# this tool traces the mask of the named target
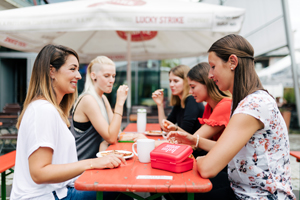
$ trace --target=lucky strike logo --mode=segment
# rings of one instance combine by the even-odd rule
[[[158,32],[156,31],[136,31],[131,33],[131,41],[136,42],[145,41],[153,39],[155,36],[156,38],[156,36]],[[127,32],[121,31],[116,31],[119,37],[120,37],[125,40],[127,40]]]
[[[108,0],[110,1],[96,3],[94,4],[89,5],[88,7],[94,7],[106,4],[120,5],[127,6],[141,6],[146,4],[146,2],[142,0]]]

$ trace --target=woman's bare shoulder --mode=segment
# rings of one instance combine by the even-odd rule
[[[86,107],[94,106],[94,104],[98,104],[97,103],[96,99],[91,95],[89,94],[85,95],[84,95],[80,101],[78,105],[79,107],[80,105]]]

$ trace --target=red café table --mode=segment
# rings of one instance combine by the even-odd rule
[[[145,199],[132,192],[145,192],[158,193],[150,197],[146,199],[154,199],[167,193],[188,193],[188,200],[194,199],[194,193],[201,193],[210,191],[212,189],[212,185],[209,179],[202,178],[197,171],[196,162],[194,162],[193,170],[181,173],[176,173],[152,168],[150,163],[139,163],[137,156],[133,156],[133,158],[128,159],[126,165],[121,165],[120,167],[112,169],[100,169],[86,170],[75,182],[75,187],[77,190],[90,191],[97,191],[97,200],[103,200],[103,191],[114,191],[121,192],[138,200]],[[109,146],[108,150],[125,150],[132,151],[132,143],[118,143]],[[124,130],[126,132],[133,132],[137,130],[135,122],[127,126]],[[146,130],[160,130],[159,124],[147,124]],[[159,139],[159,136],[149,136],[149,138],[155,139]],[[146,179],[136,179],[141,176]],[[172,180],[166,179],[168,178],[172,178]]]

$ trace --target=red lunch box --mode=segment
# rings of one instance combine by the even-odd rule
[[[161,169],[169,171],[178,173],[187,171],[192,169],[193,165],[194,159],[188,157],[191,153],[192,155],[193,150],[191,146],[187,145],[177,144],[165,143],[163,143],[150,152],[151,163],[151,167],[154,168]]]

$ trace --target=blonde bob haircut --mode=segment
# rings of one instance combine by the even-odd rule
[[[189,95],[189,87],[187,79],[187,75],[190,69],[191,68],[185,65],[180,65],[173,68],[169,71],[169,74],[172,73],[176,76],[177,76],[182,79],[183,79],[183,91],[181,101],[180,98],[176,95],[171,94],[171,100],[170,102],[171,106],[180,105],[181,105],[182,108],[185,108],[185,101],[186,99]]]
[[[200,63],[195,66],[189,71],[187,76],[190,80],[198,82],[206,86],[209,97],[216,102],[220,102],[223,98],[231,98],[231,95],[229,91],[224,92],[220,90],[219,89],[213,80],[208,77],[209,75],[210,66],[208,63],[204,62]]]
[[[43,98],[52,104],[53,104],[59,113],[62,119],[66,123],[67,127],[71,125],[68,119],[70,111],[75,100],[77,96],[77,87],[75,93],[65,94],[60,104],[57,103],[55,89],[54,91],[52,80],[50,76],[50,66],[52,66],[58,71],[62,65],[64,65],[69,55],[73,55],[79,60],[77,53],[72,49],[64,46],[58,45],[60,46],[48,44],[40,51],[35,60],[33,67],[29,85],[26,98],[24,102],[23,109],[18,119],[16,127],[19,128],[24,114],[29,104],[35,100]]]

